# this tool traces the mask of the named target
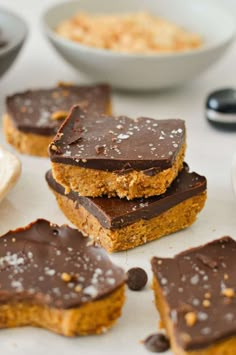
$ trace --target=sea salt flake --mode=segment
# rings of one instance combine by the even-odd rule
[[[54,276],[56,272],[54,269],[47,269],[46,271],[45,269],[45,274],[49,276]]]
[[[226,313],[224,317],[227,321],[233,321],[234,317],[234,314],[232,313]]]
[[[171,310],[170,315],[173,322],[173,323],[177,323],[178,318],[177,315],[177,311],[175,310]]]
[[[83,293],[92,297],[96,297],[98,293],[98,290],[92,285],[90,285],[83,289]]]
[[[208,319],[208,314],[204,312],[198,312],[197,317],[199,321],[204,321]]]
[[[193,286],[194,285],[198,284],[199,280],[199,275],[195,274],[197,275],[193,275],[195,276],[191,277],[190,282]]]
[[[115,283],[115,279],[113,278],[107,278],[106,281],[109,285],[114,285]]]
[[[19,281],[13,280],[11,283],[11,285],[12,287],[17,289],[17,291],[19,291],[23,290],[23,287],[21,282]]]
[[[124,140],[129,138],[129,135],[127,134],[120,134],[116,137],[119,139]]]
[[[202,331],[200,331],[202,335],[209,335],[211,332],[211,328],[207,327],[204,328],[200,330]]]
[[[192,302],[193,306],[198,306],[200,303],[200,301],[196,298],[194,298]]]
[[[161,280],[161,284],[164,285],[166,285],[168,281],[167,280],[167,279],[163,277]]]

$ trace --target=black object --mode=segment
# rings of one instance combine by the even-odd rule
[[[206,103],[206,117],[210,123],[214,125],[215,127],[227,130],[236,130],[236,89],[228,88],[212,92],[207,98]]]
[[[130,289],[134,291],[138,291],[144,288],[148,280],[148,277],[146,271],[141,268],[137,267],[136,267],[129,269],[127,273],[127,285],[129,288]]]
[[[145,339],[144,344],[148,351],[158,353],[167,351],[169,349],[170,345],[168,338],[162,333],[157,333],[151,335]]]

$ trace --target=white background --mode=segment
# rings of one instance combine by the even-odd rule
[[[205,74],[192,83],[180,89],[146,94],[137,94],[114,92],[113,99],[114,113],[134,116],[142,115],[159,118],[167,118],[180,117],[186,120],[188,137],[187,161],[192,169],[206,176],[208,180],[208,199],[204,211],[200,214],[197,222],[190,228],[132,251],[112,255],[113,260],[127,269],[132,266],[142,266],[147,270],[151,279],[149,260],[154,255],[169,256],[186,248],[201,244],[223,235],[230,235],[236,238],[236,203],[231,184],[231,163],[233,154],[236,150],[236,132],[226,133],[215,130],[207,124],[204,115],[204,103],[206,96],[210,91],[219,87],[235,86],[236,76],[235,64],[236,44],[227,53],[223,60]],[[128,291],[126,304],[122,316],[115,327],[105,335],[71,339],[52,334],[44,330],[29,328],[9,330],[1,330],[0,335],[1,353],[5,355],[12,354],[26,355],[41,354],[78,354],[82,355],[113,354],[149,354],[139,342],[157,329],[158,316],[153,303],[153,296],[149,286],[144,291],[136,293]],[[0,4],[15,11],[26,19],[30,28],[29,38],[17,61],[8,73],[0,81],[0,112],[4,111],[4,97],[8,94],[34,87],[53,86],[58,80],[81,82],[82,77],[59,58],[45,40],[41,32],[39,19],[42,12],[52,1],[46,0],[1,0]],[[19,155],[23,165],[22,175],[17,185],[0,205],[0,234],[18,226],[22,226],[39,217],[43,217],[60,224],[67,222],[58,207],[44,180],[44,174],[50,165],[49,160]],[[225,0],[223,5],[236,15],[236,0]],[[0,142],[7,147],[2,134],[0,131]]]

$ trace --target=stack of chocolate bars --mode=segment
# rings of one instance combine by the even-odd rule
[[[86,111],[78,105],[73,107],[70,113],[58,131],[49,148],[52,170],[45,175],[49,186],[55,195],[59,206],[70,221],[79,228],[84,235],[88,235],[110,252],[125,250],[135,247],[190,226],[195,220],[197,215],[203,207],[206,199],[206,179],[194,172],[190,173],[187,165],[184,161],[186,141],[185,121],[178,119],[159,120],[142,117],[134,119],[123,116],[116,117],[102,114],[98,112]]]

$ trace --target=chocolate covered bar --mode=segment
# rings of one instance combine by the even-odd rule
[[[60,83],[56,88],[31,90],[15,94],[6,98],[6,113],[4,116],[4,130],[7,141],[22,153],[41,156],[48,156],[48,146],[57,132],[58,129],[68,114],[69,110],[74,104],[78,104],[86,110],[90,111],[95,111],[101,113],[111,113],[110,90],[108,85],[79,86]]]
[[[173,258],[164,258],[154,257],[152,260],[152,268],[154,277],[153,282],[156,304],[161,316],[161,318],[171,342],[173,352],[177,355],[231,355],[235,354],[236,344],[236,300],[235,295],[236,287],[235,283],[236,269],[235,264],[236,246],[236,242],[229,237],[223,237],[207,244],[199,247],[187,250],[177,255]]]
[[[70,191],[69,195],[65,193],[64,187],[57,183],[53,177],[51,171],[47,172],[46,179],[49,186],[56,197],[58,203],[63,212],[73,224],[77,226],[85,235],[89,235],[93,237],[95,241],[99,243],[110,252],[130,249],[187,227],[191,225],[195,220],[197,215],[203,207],[206,199],[206,178],[195,173],[189,173],[187,164],[185,164],[183,169],[179,174],[172,184],[163,195],[132,200],[102,197],[95,198],[80,196],[76,192]]]
[[[78,106],[74,106],[70,114],[58,131],[57,135],[49,147],[50,157],[52,164],[53,175],[56,181],[65,187],[67,192],[71,190],[77,192],[82,196],[88,196],[95,197],[105,195],[130,199],[163,194],[182,168],[185,150],[185,122],[179,119],[159,120],[141,117],[134,120],[125,116],[112,117],[93,113],[86,113]]]
[[[42,327],[67,336],[101,333],[110,327],[120,315],[122,306],[124,302],[124,286],[126,277],[124,271],[112,263],[103,249],[93,244],[77,230],[65,225],[59,226],[42,219],[39,219],[25,227],[10,231],[0,238],[0,328],[6,328],[29,325]]]

